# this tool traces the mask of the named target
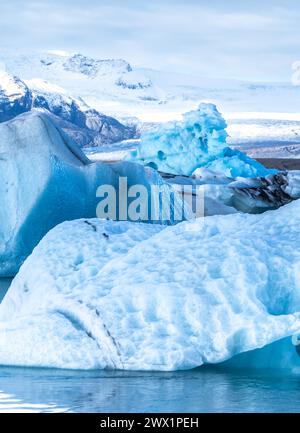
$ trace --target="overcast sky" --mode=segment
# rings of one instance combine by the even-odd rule
[[[226,77],[253,80],[290,80],[292,63],[300,59],[300,0],[114,0],[0,0],[0,27],[1,35],[0,44],[1,48],[39,50],[44,49],[73,51],[102,58],[123,58],[135,65],[196,74],[213,77]]]

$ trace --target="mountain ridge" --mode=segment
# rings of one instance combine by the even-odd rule
[[[73,137],[81,147],[86,146],[98,146],[104,144],[109,144],[136,137],[136,129],[132,126],[128,126],[124,125],[114,118],[101,113],[90,107],[81,99],[76,99],[67,94],[64,90],[54,86],[47,82],[35,79],[24,81],[17,77],[4,72],[0,73],[0,122],[4,122],[33,109],[38,109],[47,111],[58,117],[61,121],[61,127]]]

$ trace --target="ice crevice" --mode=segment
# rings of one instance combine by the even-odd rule
[[[107,328],[101,319],[100,314],[97,309],[95,309],[87,305],[83,305],[81,301],[76,303],[64,300],[61,306],[52,307],[55,314],[61,315],[73,325],[75,329],[80,329],[84,331],[88,337],[93,339],[97,344],[99,350],[103,355],[106,366],[109,369],[124,369],[124,365],[121,358],[121,354],[116,341]]]

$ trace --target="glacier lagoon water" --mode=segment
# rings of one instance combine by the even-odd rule
[[[0,412],[193,412],[300,412],[300,374],[291,374],[283,370],[234,369],[219,365],[203,367],[189,371],[167,372],[87,371],[80,371],[32,368],[0,367]],[[9,286],[10,279],[0,279],[0,302]]]
[[[300,412],[300,376],[293,376],[278,372],[246,370],[232,370],[219,367],[203,367],[195,370],[171,373],[98,371],[74,371],[1,367],[0,372],[0,412],[16,411],[57,412]]]

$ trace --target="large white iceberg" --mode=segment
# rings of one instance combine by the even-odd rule
[[[80,220],[61,224],[47,234],[21,268],[0,307],[0,364],[86,369],[99,368],[154,370],[188,369],[207,363],[220,363],[238,354],[260,348],[279,340],[286,341],[283,355],[272,360],[277,367],[295,367],[300,361],[290,338],[300,330],[300,251],[297,247],[300,241],[300,200],[276,210],[259,215],[238,214],[210,217],[167,227],[161,226],[97,220]]]
[[[171,122],[159,126],[142,134],[141,142],[137,149],[130,153],[129,159],[152,167],[162,172],[191,176],[198,167],[204,167],[210,170],[222,173],[230,177],[252,177],[265,176],[276,171],[266,168],[240,151],[230,149],[226,144],[226,123],[214,104],[201,103],[198,109],[184,114],[182,122]]]
[[[159,184],[166,190],[171,187],[164,184],[158,173],[151,169],[144,169],[141,165],[128,162],[116,164],[91,163],[74,141],[61,130],[57,125],[55,116],[37,111],[33,111],[17,117],[11,121],[0,124],[0,197],[1,201],[0,212],[0,276],[10,276],[15,275],[21,264],[30,253],[34,247],[49,230],[60,222],[85,217],[96,217],[96,208],[100,200],[96,195],[97,188],[103,184],[112,186],[118,190],[120,176],[127,177],[128,185],[141,184],[149,189],[151,184]]]

